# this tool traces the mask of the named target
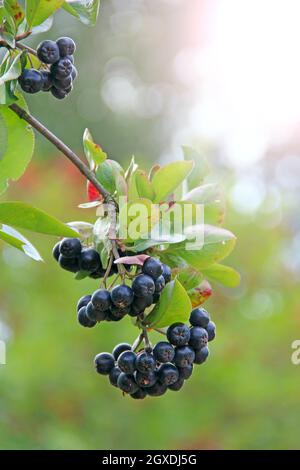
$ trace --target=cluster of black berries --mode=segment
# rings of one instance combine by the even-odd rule
[[[120,321],[126,314],[132,317],[136,317],[144,313],[145,309],[158,302],[161,293],[166,284],[171,280],[171,272],[170,268],[154,258],[149,257],[145,262],[142,268],[142,273],[137,275],[133,281],[131,287],[124,284],[118,285],[112,288],[111,292],[105,289],[98,289],[91,295],[86,295],[80,299],[77,306],[78,318],[79,323],[85,327],[93,327],[97,323],[105,320],[110,321]]]
[[[55,98],[59,99],[63,99],[72,91],[73,83],[77,76],[77,70],[74,65],[74,59],[73,55],[76,48],[75,42],[71,38],[65,37],[61,37],[56,42],[49,40],[45,40],[38,46],[37,55],[40,61],[45,64],[50,65],[50,70],[37,70],[32,68],[23,70],[19,79],[19,83],[23,91],[33,94],[42,91],[50,91]]]
[[[57,243],[53,249],[53,255],[54,257],[62,268],[68,271],[76,273],[80,271],[84,271],[90,273],[90,277],[95,278],[103,277],[105,270],[103,270],[99,254],[94,248],[83,247],[79,239],[75,238],[64,238],[62,241]]]
[[[193,370],[193,364],[201,364],[205,362],[209,354],[207,343],[215,338],[215,325],[210,319],[209,315],[204,308],[196,308],[191,313],[190,318],[191,328],[182,323],[175,323],[167,329],[167,341],[157,343],[153,350],[134,352],[129,344],[123,343],[116,346],[112,353],[101,353],[96,356],[94,361],[96,370],[99,374],[108,375],[110,383],[135,399],[142,399],[148,396],[161,396],[168,390],[179,391],[187,379],[191,377]]]

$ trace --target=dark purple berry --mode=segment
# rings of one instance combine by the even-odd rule
[[[95,309],[94,304],[93,306],[92,302],[89,302],[86,308],[86,313],[89,319],[92,321],[98,322],[103,321],[105,320],[107,315],[106,311],[99,310]]]
[[[89,303],[91,299],[91,295],[87,295],[82,297],[81,297],[78,302],[77,305],[77,311],[79,311],[81,307],[85,306]]]
[[[170,343],[176,346],[182,346],[188,343],[188,342],[190,338],[190,330],[185,324],[181,323],[174,323],[168,328],[167,333],[167,337]]]
[[[162,275],[163,271],[162,263],[158,260],[154,258],[150,257],[144,262],[144,263],[142,267],[142,272],[147,275],[155,279]]]
[[[43,84],[43,79],[42,74],[38,70],[32,69],[24,69],[21,75],[18,80],[21,87],[24,92],[28,93],[33,94],[38,92],[42,90]]]
[[[54,64],[51,65],[51,73],[53,77],[54,78],[60,80],[64,79],[72,74],[73,69],[73,65],[71,61],[67,58],[61,58],[59,61]]]
[[[190,329],[190,337],[189,344],[194,350],[200,349],[206,346],[208,341],[208,335],[207,330],[201,327],[195,326]]]
[[[174,383],[178,380],[179,376],[179,374],[178,370],[176,366],[170,363],[165,363],[160,366],[157,373],[159,381],[164,385],[168,386]]]
[[[210,317],[207,311],[203,308],[198,307],[198,308],[193,309],[190,315],[190,322],[192,326],[198,326],[204,328],[206,328],[210,320]]]
[[[190,364],[182,368],[179,368],[178,366],[179,374],[179,379],[182,379],[186,380],[191,377],[193,370],[193,366],[194,365]]]
[[[153,386],[146,389],[147,391],[147,395],[152,396],[161,396],[166,393],[166,392],[168,389],[167,385],[163,384],[161,384],[158,380]]]
[[[114,305],[119,308],[125,308],[132,304],[134,296],[132,289],[124,284],[122,284],[114,287],[111,292],[111,299]]]
[[[114,367],[110,370],[109,375],[109,380],[111,384],[112,385],[116,387],[118,386],[117,383],[118,378],[121,373],[121,371],[118,367]]]
[[[67,37],[60,37],[56,42],[56,43],[58,47],[60,56],[63,57],[70,55],[73,55],[76,49],[76,45],[74,41],[71,38]]]
[[[138,353],[135,365],[136,369],[143,374],[154,371],[156,366],[156,362],[153,355],[151,353],[143,352],[139,354]]]
[[[184,379],[180,378],[175,382],[175,383],[168,386],[168,389],[174,391],[178,391],[183,387],[184,383]]]
[[[58,89],[61,90],[67,91],[72,84],[72,80],[71,76],[67,76],[66,78],[58,80],[59,79],[54,78],[53,81],[53,86]]]
[[[104,352],[97,355],[96,356],[94,360],[95,367],[98,373],[104,375],[108,375],[115,366],[115,362],[113,357],[110,353],[106,353]]]
[[[58,244],[57,242],[53,248],[52,253],[52,254],[55,260],[57,261],[59,260],[60,252],[60,242],[58,242]]]
[[[153,352],[154,357],[158,362],[163,363],[172,362],[174,358],[175,354],[175,351],[173,347],[170,343],[166,342],[160,342],[155,345]]]
[[[79,271],[79,265],[78,258],[71,258],[60,255],[58,261],[60,266],[64,269],[68,271],[73,272],[75,273]]]
[[[216,326],[214,322],[210,321],[207,326],[206,329],[206,330],[208,334],[208,341],[212,341],[215,338],[216,334]]]
[[[157,376],[155,372],[154,371],[146,373],[142,373],[138,371],[137,370],[134,374],[134,377],[135,381],[139,387],[145,388],[152,387],[155,383],[157,380]]]
[[[147,392],[146,391],[142,389],[138,389],[138,390],[130,395],[133,399],[143,399],[147,396]]]
[[[93,293],[91,301],[95,309],[103,311],[105,311],[109,309],[111,305],[111,299],[109,291],[105,289],[98,289]]]
[[[193,363],[195,357],[195,353],[193,349],[191,347],[187,346],[180,346],[175,349],[175,353],[174,362],[178,367],[183,368],[184,368]]]
[[[162,264],[163,271],[162,274],[165,280],[165,282],[166,284],[171,281],[171,275],[172,277],[171,269],[166,264]]]
[[[150,276],[142,274],[137,276],[134,280],[132,284],[132,289],[136,297],[146,297],[150,295],[153,295],[155,290],[155,285],[153,280]]]
[[[116,345],[112,352],[113,355],[116,361],[119,357],[122,352],[126,351],[131,350],[131,345],[127,343],[121,343],[117,345]]]
[[[163,276],[161,274],[155,281],[155,293],[159,293],[164,289],[165,285],[165,280]]]
[[[205,362],[209,355],[209,350],[207,346],[199,350],[196,350],[195,352],[195,356],[194,363],[197,364],[201,364]]]
[[[48,40],[46,40],[41,43],[40,44],[37,49],[37,56],[41,62],[45,63],[46,64],[53,64],[59,60],[60,56],[59,49],[57,45],[54,41]]]
[[[123,372],[129,374],[133,374],[135,370],[136,356],[136,354],[132,351],[123,351],[125,352],[121,353],[118,359],[118,366],[122,371]]]
[[[95,249],[91,248],[87,248],[83,249],[80,255],[79,260],[81,270],[93,273],[94,272],[101,267],[101,262],[99,254]]]
[[[133,376],[122,372],[119,376],[117,382],[117,386],[124,392],[129,394],[133,394],[139,390],[139,388],[134,379]]]
[[[53,85],[52,76],[51,78],[51,73],[46,71],[41,71],[42,78],[43,80],[42,91],[50,91],[50,90]]]
[[[76,238],[65,238],[61,241],[60,246],[60,254],[64,256],[65,257],[72,258],[77,256],[80,255],[82,247],[80,240]]]
[[[80,324],[82,326],[90,328],[95,326],[96,324],[96,322],[90,320],[87,316],[86,311],[86,307],[84,306],[80,308],[80,309],[78,312],[78,321]]]
[[[52,86],[50,90],[51,94],[56,98],[60,100],[64,99],[67,95],[67,92],[64,90],[58,90],[56,87]]]

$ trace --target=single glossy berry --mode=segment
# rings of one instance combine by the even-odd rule
[[[175,382],[175,383],[168,386],[168,389],[174,391],[178,391],[183,387],[184,383],[184,379],[180,378]]]
[[[122,352],[131,350],[131,345],[127,343],[121,343],[117,345],[116,345],[113,350],[112,353],[116,361],[119,357]]]
[[[195,352],[195,356],[194,363],[197,364],[201,364],[205,362],[209,355],[209,348],[206,346],[199,350],[196,350]]]
[[[170,267],[165,264],[162,264],[163,271],[162,274],[165,280],[165,282],[166,284],[171,281],[171,277],[172,275]]]
[[[110,308],[108,318],[112,321],[119,321],[127,315],[130,311],[130,307],[120,308],[113,305]]]
[[[178,380],[179,376],[179,373],[177,367],[173,364],[169,363],[165,363],[160,366],[157,372],[159,381],[164,385],[168,386],[174,383]]]
[[[161,274],[155,281],[155,293],[161,293],[165,286],[165,280],[163,276]]]
[[[42,75],[38,70],[32,69],[24,69],[21,75],[18,80],[21,87],[24,92],[28,93],[33,94],[38,92],[42,90],[43,84],[43,79]]]
[[[124,284],[122,284],[114,287],[111,292],[111,299],[114,305],[119,308],[125,308],[131,305],[133,301],[134,295],[132,289],[128,286]]]
[[[148,296],[140,297],[136,297],[135,295],[131,306],[131,311],[130,315],[132,316],[136,316],[142,313],[145,309],[153,304],[153,296],[151,295],[146,295]]]
[[[154,293],[153,296],[153,303],[156,304],[157,304],[160,299],[160,293]]]
[[[58,242],[58,244],[57,242],[53,248],[52,253],[52,254],[55,260],[57,261],[59,260],[60,252],[60,242]]]
[[[79,263],[78,258],[68,258],[62,255],[60,255],[58,261],[60,266],[64,269],[68,271],[73,272],[75,273],[79,271]]]
[[[96,322],[95,321],[91,321],[87,316],[86,311],[86,307],[84,306],[80,308],[80,309],[78,312],[78,316],[77,316],[79,324],[82,326],[90,328],[95,326],[96,324]]]
[[[98,289],[93,293],[91,301],[95,309],[103,311],[105,311],[109,309],[111,305],[111,299],[109,291],[105,289]]]
[[[67,92],[64,90],[60,90],[53,86],[50,89],[51,94],[56,98],[60,100],[64,99],[67,95]]]
[[[95,271],[94,272],[89,274],[89,277],[94,279],[98,279],[103,277],[105,273],[105,270],[101,267],[103,266],[99,266],[99,268]]]
[[[115,366],[115,361],[113,356],[109,353],[104,352],[97,355],[96,356],[94,360],[95,367],[98,373],[104,375],[108,375]]]
[[[208,335],[207,330],[201,327],[195,326],[190,329],[190,336],[189,345],[194,349],[201,349],[201,348],[206,346],[208,341]]]
[[[191,377],[193,370],[193,366],[194,365],[190,364],[182,368],[179,368],[178,366],[179,374],[179,379],[182,379],[186,380]]]
[[[133,374],[136,368],[135,366],[136,360],[136,354],[132,351],[123,351],[125,352],[121,353],[118,359],[118,367],[124,372],[128,374]]]
[[[116,387],[118,386],[117,383],[118,378],[121,373],[121,370],[117,367],[116,366],[112,368],[109,373],[109,380],[111,384],[112,385]]]
[[[75,81],[78,75],[78,72],[75,66],[73,64],[71,75],[71,79],[72,77],[73,83]]]
[[[212,341],[215,338],[216,334],[216,326],[214,322],[210,321],[207,326],[206,328],[208,335],[208,341]]]
[[[195,353],[193,349],[189,346],[180,346],[175,349],[175,353],[174,362],[178,367],[183,368],[193,363],[195,357]]]
[[[152,386],[147,388],[147,395],[152,396],[161,396],[165,394],[168,389],[167,385],[163,384],[158,381]]]
[[[174,323],[168,328],[167,333],[167,338],[171,344],[175,345],[176,346],[182,346],[188,343],[188,342],[190,338],[190,330],[185,324],[181,323]]]
[[[161,274],[162,276],[163,270],[162,263],[158,260],[154,258],[150,257],[144,262],[144,263],[142,267],[142,272],[147,275],[153,278],[153,279],[157,279]]]
[[[98,310],[96,309],[92,303],[90,301],[86,307],[86,313],[89,319],[92,321],[100,322],[105,320],[107,315],[106,311]]]
[[[138,371],[135,371],[134,376],[135,381],[139,387],[146,388],[151,387],[156,383],[157,379],[157,374],[153,371],[146,373],[142,373]]]
[[[54,78],[53,81],[53,86],[58,89],[61,90],[67,91],[72,84],[72,80],[71,76],[67,76],[66,78],[58,80],[59,79]]]
[[[132,289],[134,293],[137,297],[142,297],[146,296],[153,295],[155,290],[155,285],[153,280],[150,276],[143,274],[137,276],[134,280],[132,284]]]
[[[71,83],[69,87],[68,87],[64,90],[67,94],[71,93],[71,92],[73,89],[73,84]]]
[[[147,394],[147,392],[146,391],[142,389],[138,389],[137,391],[130,395],[133,399],[142,399],[146,398]]]
[[[40,44],[37,49],[37,55],[40,61],[46,64],[53,64],[59,60],[60,58],[60,54],[58,46],[56,42],[50,40],[46,40],[41,43]]]
[[[74,56],[72,55],[66,55],[68,56],[64,56],[71,61],[74,66]]]
[[[151,353],[143,352],[139,354],[138,353],[135,365],[137,370],[143,374],[154,371],[156,366],[156,362],[153,355]]]
[[[73,55],[76,49],[76,45],[74,41],[71,38],[67,37],[60,37],[56,42],[56,43],[58,47],[60,56],[63,57],[70,55]]]
[[[158,362],[163,363],[172,362],[174,358],[175,354],[175,351],[173,347],[170,343],[162,341],[156,344],[153,350],[153,353],[154,357]]]
[[[198,326],[204,328],[206,328],[210,320],[210,317],[207,311],[203,308],[198,307],[198,308],[193,309],[190,315],[190,322],[192,326]]]
[[[89,303],[91,299],[91,295],[86,295],[82,297],[81,297],[78,302],[77,305],[77,310],[78,312],[81,308],[81,307],[85,306]]]
[[[52,77],[50,72],[45,71],[41,71],[41,73],[43,81],[42,87],[42,91],[50,91],[50,90],[53,85]]]
[[[94,272],[101,267],[101,262],[99,254],[95,249],[91,248],[85,248],[87,249],[83,249],[80,255],[79,260],[81,270],[93,273]]]
[[[132,375],[122,372],[119,376],[117,382],[117,386],[124,392],[129,394],[133,394],[139,390],[139,388],[134,379]]]
[[[61,241],[60,246],[60,254],[66,257],[71,258],[75,257],[79,255],[80,255],[82,247],[80,240],[76,238],[65,238]]]
[[[71,61],[67,58],[61,58],[59,61],[52,65],[51,66],[51,73],[53,77],[54,78],[60,80],[64,79],[69,76],[71,76],[73,69],[73,65]]]

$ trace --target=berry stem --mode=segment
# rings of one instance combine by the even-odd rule
[[[135,352],[139,347],[142,343],[144,339],[144,334],[142,331],[140,334],[134,342],[132,346],[132,351],[134,351]]]
[[[166,332],[164,330],[157,328],[153,328],[153,330],[165,336],[166,336]]]
[[[107,268],[106,270],[100,286],[101,287],[105,286],[106,288],[106,284],[107,278],[108,278],[112,267],[113,261],[114,258],[112,253],[111,253]]]
[[[37,57],[37,53],[36,50],[30,47],[19,42],[17,42],[16,45],[17,48],[23,51],[26,51],[33,55]]]

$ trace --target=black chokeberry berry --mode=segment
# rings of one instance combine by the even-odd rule
[[[127,343],[121,343],[117,345],[116,345],[113,350],[112,353],[116,361],[119,357],[122,352],[131,350],[131,345]]]
[[[179,379],[183,379],[186,380],[190,378],[192,374],[193,370],[193,366],[194,365],[190,364],[182,368],[179,368],[178,366],[179,374]]]
[[[68,56],[64,56],[71,61],[74,66],[74,56],[72,55],[66,55]]]
[[[122,371],[123,372],[129,374],[133,374],[135,370],[136,356],[136,354],[132,351],[125,351],[120,354],[120,355],[118,359],[118,366]]]
[[[65,238],[61,241],[60,246],[60,254],[68,258],[73,258],[77,256],[81,253],[82,246],[80,240],[76,238]]]
[[[178,367],[183,368],[184,368],[193,363],[195,357],[195,353],[193,349],[191,347],[187,346],[180,346],[175,349],[175,353],[174,362]]]
[[[89,274],[89,277],[94,279],[98,279],[103,277],[105,273],[105,269],[102,268],[102,266],[98,266],[100,267],[95,271],[94,272]]]
[[[108,317],[111,321],[119,321],[130,312],[130,307],[121,308],[117,307],[114,305],[113,304],[110,308],[109,312]]]
[[[67,37],[60,37],[56,42],[56,43],[58,47],[60,56],[63,57],[74,54],[76,48],[76,44],[75,43],[71,38]]]
[[[109,380],[111,384],[112,385],[116,387],[118,386],[117,384],[118,378],[121,373],[121,370],[117,367],[116,366],[112,368],[109,373]]]
[[[208,335],[208,341],[212,341],[215,338],[216,334],[216,326],[214,322],[210,321],[207,326],[206,328]]]
[[[93,293],[91,301],[95,309],[103,311],[105,311],[109,309],[111,305],[111,297],[109,291],[105,289],[98,289]]]
[[[78,321],[80,324],[82,326],[90,328],[95,326],[96,324],[96,322],[89,319],[86,312],[86,306],[82,306],[78,312]]]
[[[142,389],[138,389],[138,390],[130,395],[133,399],[143,399],[147,396],[147,392],[146,391]]]
[[[75,273],[79,271],[79,263],[78,258],[71,258],[60,255],[59,258],[59,265],[64,269],[68,271],[73,272]]]
[[[67,95],[67,92],[64,90],[60,90],[53,86],[50,89],[51,94],[56,98],[60,100],[64,99]]]
[[[190,330],[185,324],[181,323],[174,323],[168,328],[167,333],[167,337],[170,343],[176,346],[182,346],[188,343],[188,342],[190,338]]]
[[[53,86],[58,89],[61,90],[68,92],[69,87],[72,85],[72,80],[71,76],[67,76],[66,78],[58,80],[59,79],[54,78],[53,81]]]
[[[60,242],[58,242],[58,244],[57,242],[53,248],[52,253],[55,260],[57,261],[59,260],[60,252]]]
[[[132,289],[128,286],[124,284],[121,284],[114,287],[111,292],[111,299],[114,305],[119,308],[125,308],[131,305],[133,301],[134,295]]]
[[[198,307],[198,308],[193,309],[190,315],[190,322],[192,326],[198,326],[204,328],[206,328],[210,320],[210,317],[207,311],[203,308]]]
[[[169,363],[165,363],[160,366],[157,372],[159,381],[164,385],[168,386],[174,383],[178,380],[179,376],[179,373],[177,367],[173,364]]]
[[[155,290],[155,285],[153,279],[148,275],[142,274],[137,276],[134,280],[132,284],[132,289],[134,293],[137,297],[142,297],[146,296],[153,295]]]
[[[138,371],[144,374],[154,371],[156,366],[156,362],[153,355],[151,353],[143,352],[139,354],[138,353],[136,360],[135,366]]]
[[[71,61],[67,58],[61,58],[59,61],[51,65],[51,73],[53,77],[54,78],[60,80],[64,79],[72,74],[73,69],[73,65]]]
[[[96,356],[94,360],[95,367],[97,372],[100,374],[104,375],[108,375],[115,366],[115,361],[113,356],[109,353],[104,352],[97,355]]]
[[[175,382],[175,383],[168,386],[168,389],[174,391],[178,391],[183,387],[184,383],[184,379],[180,378]]]
[[[41,72],[37,70],[33,69],[24,69],[21,75],[18,80],[21,87],[24,92],[28,93],[33,94],[38,92],[42,90],[43,84],[43,78]]]
[[[118,387],[123,391],[128,394],[132,394],[138,391],[140,389],[139,388],[134,379],[132,375],[122,372],[119,376],[117,382]]]
[[[155,384],[157,380],[157,376],[155,372],[154,371],[146,373],[142,373],[138,371],[135,371],[134,376],[135,381],[139,387],[146,388],[151,387]]]
[[[41,62],[45,63],[46,64],[53,64],[59,60],[60,58],[60,54],[58,46],[56,42],[50,40],[46,40],[41,43],[40,44],[37,49],[37,56]]]
[[[71,79],[72,77],[73,83],[75,81],[78,75],[78,72],[75,66],[73,64],[71,75]]]
[[[153,302],[154,304],[158,303],[158,302],[160,299],[160,293],[154,293],[153,296]]]
[[[175,354],[175,351],[173,347],[170,343],[162,341],[156,344],[153,350],[153,353],[154,357],[158,362],[163,363],[172,362],[174,358]]]
[[[153,279],[157,279],[161,274],[162,276],[163,270],[162,263],[158,260],[154,258],[150,257],[144,262],[144,263],[142,267],[142,272],[147,275],[153,278]]]
[[[81,297],[78,302],[77,305],[77,311],[79,311],[83,306],[87,306],[91,299],[91,295],[86,295],[82,297]]]
[[[165,280],[165,282],[166,284],[171,281],[171,269],[166,264],[162,264],[163,271],[162,274]]]
[[[197,364],[201,364],[205,362],[209,355],[209,348],[206,346],[199,350],[196,350],[195,352],[195,356],[194,363]]]
[[[81,253],[79,259],[80,266],[81,270],[89,272],[95,272],[101,266],[101,262],[99,254],[95,249],[91,248],[86,248],[81,251]]]
[[[201,349],[201,348],[206,346],[208,341],[208,334],[205,328],[194,326],[190,329],[190,336],[189,345],[194,349]]]
[[[102,310],[97,310],[94,306],[92,302],[90,301],[86,307],[86,313],[89,319],[92,321],[100,322],[105,320],[107,315],[107,312]]]
[[[52,77],[50,72],[45,71],[41,71],[41,73],[43,81],[42,87],[42,91],[49,91],[53,85]]]
[[[148,296],[140,297],[136,297],[135,295],[131,306],[131,316],[136,316],[144,312],[145,308],[146,308],[152,305],[153,301],[153,296],[151,295],[146,295]]]
[[[161,396],[166,393],[166,392],[168,389],[167,385],[163,384],[158,381],[154,384],[154,385],[148,388],[147,389],[147,395],[152,396]]]
[[[160,293],[163,289],[165,286],[165,280],[163,276],[162,275],[158,277],[155,281],[155,293]]]

